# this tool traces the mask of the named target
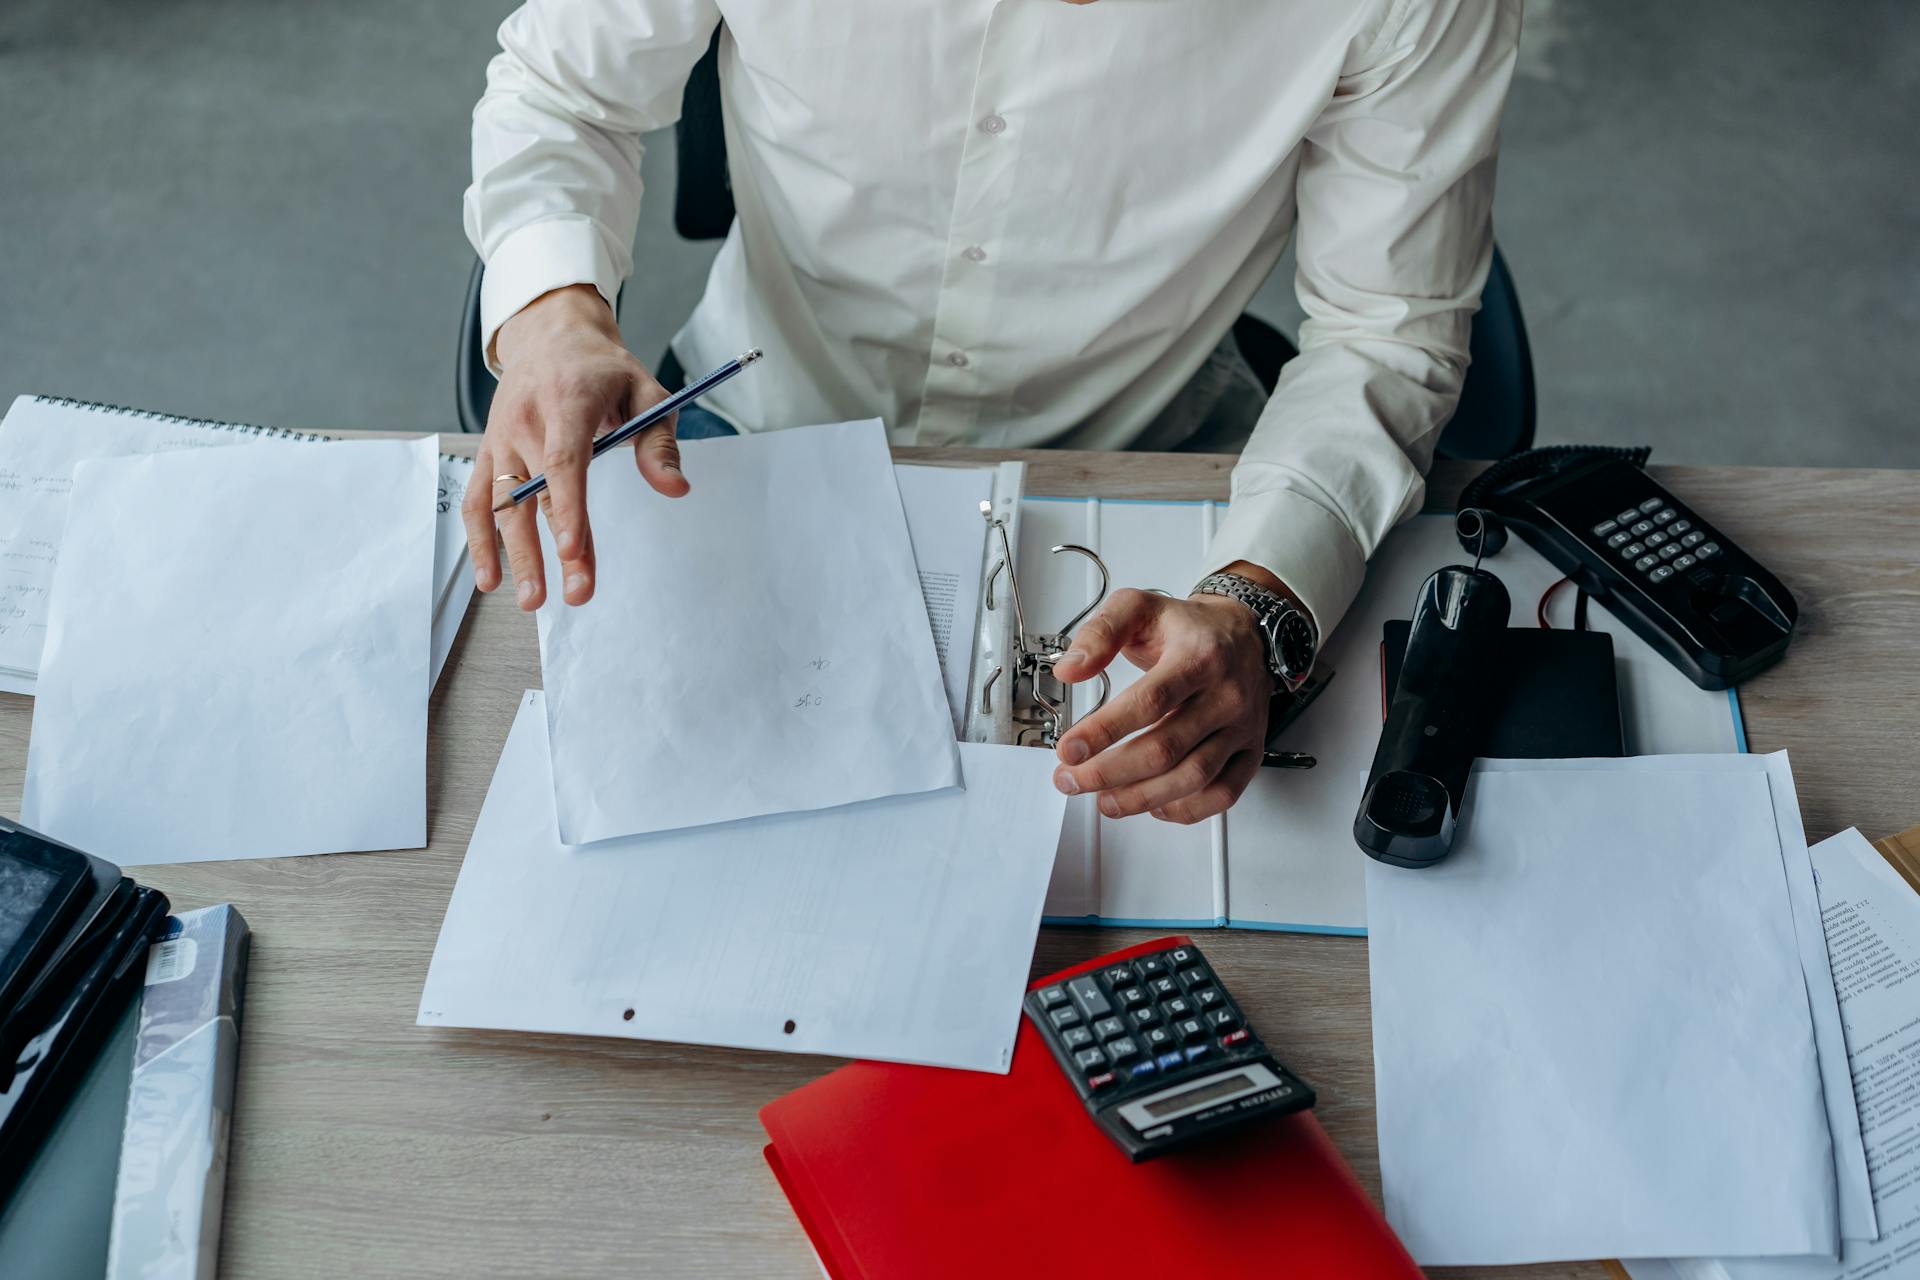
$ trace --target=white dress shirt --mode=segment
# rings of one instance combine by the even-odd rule
[[[1007,447],[1160,448],[1155,420],[1206,359],[1271,271],[1297,219],[1298,293],[1309,320],[1232,478],[1233,498],[1203,569],[1247,559],[1276,573],[1329,632],[1358,591],[1367,558],[1394,524],[1421,505],[1423,477],[1466,370],[1469,327],[1489,265],[1497,126],[1516,51],[1520,0],[938,0],[533,0],[506,20],[476,115],[466,231],[487,264],[482,316],[488,345],[503,320],[549,289],[590,282],[610,301],[633,266],[642,135],[676,119],[687,75],[724,18],[719,64],[736,220],[674,350],[692,375],[757,344],[768,359],[706,398],[706,405],[746,430],[880,415],[899,442]]]

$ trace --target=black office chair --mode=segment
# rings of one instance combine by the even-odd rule
[[[1504,260],[1497,248],[1470,336],[1471,364],[1456,412],[1437,444],[1441,457],[1494,460],[1530,448],[1535,435],[1535,399],[1530,347],[1515,288]],[[718,32],[692,72],[683,96],[682,115],[676,126],[677,164],[674,222],[679,235],[692,242],[725,237],[736,214],[728,174],[717,62]],[[471,272],[458,356],[457,405],[462,431],[483,431],[495,384],[480,347],[480,291],[483,268],[477,261]],[[1284,363],[1298,353],[1292,342],[1267,322],[1245,313],[1233,324],[1234,337],[1253,372],[1271,393]]]

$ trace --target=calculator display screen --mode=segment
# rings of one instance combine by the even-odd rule
[[[1243,1071],[1208,1081],[1188,1090],[1152,1099],[1143,1103],[1143,1109],[1156,1120],[1173,1112],[1202,1105],[1244,1091],[1258,1082]]]

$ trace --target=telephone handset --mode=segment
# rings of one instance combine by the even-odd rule
[[[1459,535],[1468,553],[1493,555],[1505,541],[1505,524],[1705,690],[1727,689],[1769,666],[1784,654],[1798,617],[1797,603],[1781,581],[1644,472],[1650,449],[1556,446],[1537,449],[1497,462],[1468,485],[1461,495]]]

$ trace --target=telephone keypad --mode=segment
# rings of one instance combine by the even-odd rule
[[[1667,498],[1648,498],[1591,526],[1593,543],[1619,555],[1625,569],[1644,574],[1647,585],[1659,585],[1720,552],[1720,545],[1708,541],[1710,535]]]

